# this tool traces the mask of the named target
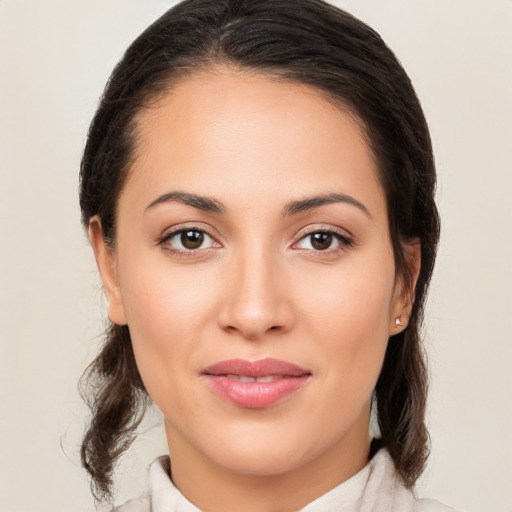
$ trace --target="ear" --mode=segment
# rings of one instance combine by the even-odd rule
[[[90,219],[88,230],[89,237],[94,253],[96,261],[101,277],[103,285],[108,302],[108,307],[107,311],[110,321],[119,325],[124,325],[127,323],[121,296],[117,270],[117,263],[114,250],[105,242],[100,219],[97,215]]]
[[[415,289],[421,266],[421,242],[416,238],[402,244],[405,260],[410,276],[410,281],[406,280],[401,276],[397,279],[393,296],[389,325],[389,335],[391,336],[404,330],[407,326],[413,306],[415,293]]]

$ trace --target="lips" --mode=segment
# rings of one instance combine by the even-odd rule
[[[280,360],[268,358],[256,361],[249,361],[241,359],[234,359],[222,361],[206,368],[202,373],[212,390],[221,397],[241,407],[248,408],[266,408],[278,403],[298,391],[310,380],[311,372],[294,364]]]

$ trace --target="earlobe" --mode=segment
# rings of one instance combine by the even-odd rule
[[[397,334],[406,328],[410,317],[414,302],[415,292],[416,285],[421,267],[421,242],[416,238],[402,244],[405,259],[409,274],[409,278],[407,281],[400,277],[396,284],[391,311],[390,326],[390,335]]]
[[[100,218],[97,216],[91,218],[89,222],[88,233],[89,237],[94,253],[108,303],[108,316],[111,322],[119,325],[123,325],[127,324],[123,304],[121,298],[121,294],[118,277],[116,260],[114,251],[106,242],[104,238]]]

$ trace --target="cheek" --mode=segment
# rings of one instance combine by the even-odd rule
[[[389,319],[394,287],[394,263],[392,258],[384,258],[375,265],[368,264],[358,268],[352,268],[350,272],[331,270],[331,275],[320,280],[303,281],[301,294],[304,307],[302,314],[309,337],[316,340],[318,351],[323,355],[323,372],[332,392],[345,401],[351,401],[354,405],[363,403],[370,397],[381,369],[389,337]],[[314,286],[316,281],[323,283],[323,287]]]
[[[299,311],[310,323],[310,328],[321,328],[339,338],[340,342],[356,337],[367,338],[369,342],[383,332],[388,333],[388,325],[394,290],[394,261],[392,255],[385,251],[373,251],[377,256],[370,254],[367,258],[349,257],[344,265],[339,267],[335,266],[309,272],[303,271],[301,279],[297,281],[295,295],[301,295],[298,303],[303,311]]]
[[[211,312],[213,300],[212,293],[213,287],[207,285],[206,277],[190,267],[173,271],[167,262],[159,263],[154,261],[143,263],[139,260],[136,265],[131,265],[132,270],[123,274],[125,278],[121,285],[124,306],[138,367],[147,391],[158,406],[162,401],[162,397],[173,396],[178,388],[175,384],[181,380],[188,368],[187,363],[191,360],[207,321],[212,317]],[[140,269],[133,272],[133,268]]]

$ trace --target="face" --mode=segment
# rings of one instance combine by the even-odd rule
[[[109,316],[114,323],[129,324],[136,360],[147,391],[163,413],[171,454],[182,455],[240,474],[278,475],[316,464],[323,469],[368,454],[369,405],[390,336],[403,328],[395,325],[395,318],[404,312],[401,290],[396,286],[394,258],[388,228],[386,203],[373,159],[356,118],[328,102],[313,88],[227,70],[185,78],[140,119],[137,154],[119,199],[115,251],[102,246],[97,223],[91,224],[91,236],[109,301]]]

